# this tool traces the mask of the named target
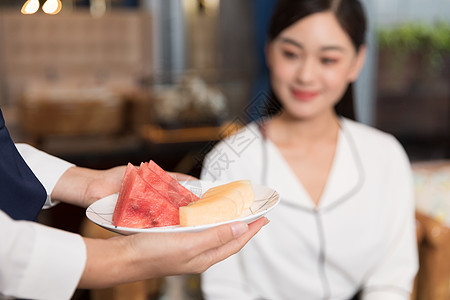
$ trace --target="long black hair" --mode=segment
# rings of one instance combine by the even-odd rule
[[[279,0],[271,19],[268,32],[268,38],[269,42],[273,41],[283,30],[309,15],[316,13],[327,11],[333,12],[342,28],[349,36],[356,51],[359,51],[361,46],[365,43],[366,25],[366,17],[362,6],[359,0]],[[346,91],[339,102],[335,106],[335,110],[337,114],[351,119],[355,119],[353,89],[353,85],[351,82],[348,86]],[[280,102],[272,90],[266,106],[266,116],[272,115],[280,111],[282,106]]]

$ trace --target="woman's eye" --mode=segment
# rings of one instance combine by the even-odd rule
[[[321,60],[322,64],[329,65],[337,63],[338,60],[333,58],[321,58]]]
[[[283,51],[282,52],[283,56],[286,58],[290,59],[294,59],[298,57],[299,56],[295,53],[291,51],[285,50]]]

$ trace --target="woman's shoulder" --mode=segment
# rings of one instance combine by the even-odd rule
[[[362,144],[371,145],[375,144],[379,146],[389,146],[397,147],[401,145],[396,138],[392,134],[362,123],[348,119],[343,119],[343,124],[344,130],[347,130],[354,138],[356,144]]]
[[[250,177],[262,158],[262,141],[258,126],[254,123],[250,123],[239,130],[223,139],[213,147],[207,151],[203,164],[202,178],[210,180],[220,178],[225,178],[230,179]]]
[[[365,124],[346,119],[343,122],[344,133],[351,139],[363,158],[374,161],[385,161],[389,163],[393,163],[401,161],[407,162],[409,159],[405,150],[401,143],[391,134]]]
[[[220,149],[221,151],[230,152],[240,155],[244,155],[250,151],[254,151],[260,148],[262,137],[256,122],[252,122],[244,126],[232,134],[228,135],[215,145],[214,149]]]

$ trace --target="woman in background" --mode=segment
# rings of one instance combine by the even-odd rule
[[[205,272],[202,277],[202,288],[206,299],[352,299],[358,292],[362,299],[409,299],[418,265],[415,235],[413,189],[409,162],[404,150],[393,136],[353,121],[351,83],[356,80],[364,61],[366,49],[364,42],[366,23],[362,6],[358,0],[280,0],[271,21],[266,49],[267,64],[269,68],[273,100],[269,109],[273,116],[249,124],[243,130],[219,143],[206,157],[202,174],[204,180],[227,180],[250,179],[253,183],[266,185],[278,191],[281,201],[269,214],[271,221],[264,233],[254,239],[237,255],[222,262]],[[350,108],[350,114],[341,114]]]

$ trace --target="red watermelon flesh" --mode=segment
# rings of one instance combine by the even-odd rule
[[[148,184],[158,191],[161,195],[168,199],[169,199],[168,194],[168,188],[169,190],[168,184],[164,181],[162,179],[149,169],[148,164],[149,163],[141,163],[139,168],[138,173],[143,179]]]
[[[136,228],[144,228],[175,225],[179,224],[179,210],[153,188],[146,183],[139,175],[136,167],[130,164],[128,164],[113,216],[113,225],[118,226]]]
[[[112,219],[112,224],[116,224],[121,217],[122,213],[124,210],[123,208],[125,203],[125,199],[128,199],[136,176],[134,172],[132,171],[135,171],[135,167],[129,163],[127,166],[121,186],[118,198],[116,203],[115,208]]]
[[[142,163],[139,169],[138,173],[142,176],[145,181],[153,187],[164,197],[176,207],[180,207],[188,204],[193,201],[199,199],[195,195],[185,188],[163,170],[164,173],[157,174],[149,168],[149,163]],[[159,174],[169,175],[163,179]],[[167,180],[170,179],[169,183]]]
[[[178,207],[184,206],[200,198],[184,187],[175,179],[171,176],[163,169],[152,160],[148,163],[144,163],[153,174],[150,174],[147,170],[145,178],[152,186],[158,186],[158,191],[168,198],[168,200],[174,205]]]

